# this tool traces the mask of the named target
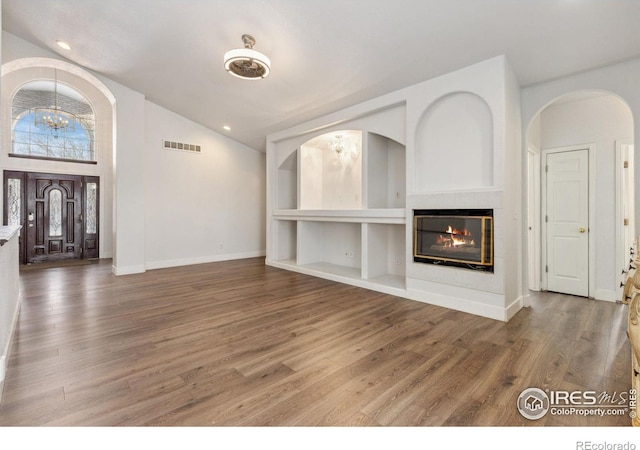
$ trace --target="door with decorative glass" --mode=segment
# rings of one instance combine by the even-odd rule
[[[5,171],[4,224],[22,225],[21,238],[21,261],[28,264],[49,261],[57,261],[75,259],[99,258],[98,204],[99,182],[98,177]]]

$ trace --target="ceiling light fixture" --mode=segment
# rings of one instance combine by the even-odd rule
[[[245,48],[231,50],[225,53],[224,58],[224,66],[228,73],[242,79],[254,80],[266,78],[270,72],[270,61],[268,57],[261,53],[252,49],[256,41],[251,35],[243,34],[242,39]]]
[[[343,135],[339,134],[335,136],[335,139],[328,144],[329,148],[336,152],[339,158],[343,160],[348,160],[355,161],[358,157],[360,153],[358,147],[352,140],[347,138],[345,139]]]
[[[58,84],[57,79],[57,70],[54,70],[54,105],[47,108],[33,108],[34,118],[34,126],[40,129],[49,130],[57,139],[59,132],[74,132],[77,119],[75,114],[62,110],[58,105],[58,97],[57,88]]]
[[[224,130],[229,131],[231,130],[231,127],[227,125],[224,125],[223,128]]]

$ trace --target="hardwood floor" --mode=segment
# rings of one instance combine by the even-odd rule
[[[0,425],[97,426],[363,426],[558,425],[594,426],[629,425],[629,416],[584,417],[547,415],[538,421],[525,420],[516,410],[516,399],[525,388],[619,392],[630,390],[630,351],[626,333],[626,306],[556,294],[543,294],[532,298],[532,306],[519,312],[508,324],[265,266],[261,258],[149,271],[139,275],[113,277],[109,261],[83,266],[21,272],[23,304],[8,366],[4,395],[0,408]]]

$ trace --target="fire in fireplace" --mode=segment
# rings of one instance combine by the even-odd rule
[[[440,209],[438,210],[414,210],[414,261],[418,262],[459,267],[488,272],[493,272],[493,210],[481,209]]]

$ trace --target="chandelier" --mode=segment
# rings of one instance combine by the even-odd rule
[[[340,134],[336,135],[334,140],[329,143],[329,148],[337,153],[338,157],[344,160],[350,160],[354,161],[358,158],[359,154],[359,149],[357,145],[351,140],[345,139],[343,135]]]
[[[239,49],[233,49],[224,54],[224,66],[228,73],[242,79],[256,80],[266,78],[270,72],[270,61],[268,57],[261,53],[252,49],[256,41],[251,35],[243,34],[242,39],[245,48]]]
[[[74,132],[77,119],[74,114],[64,110],[58,105],[57,74],[57,70],[54,71],[54,105],[47,108],[33,108],[34,118],[34,124],[37,128],[50,131],[57,139],[59,132]]]

